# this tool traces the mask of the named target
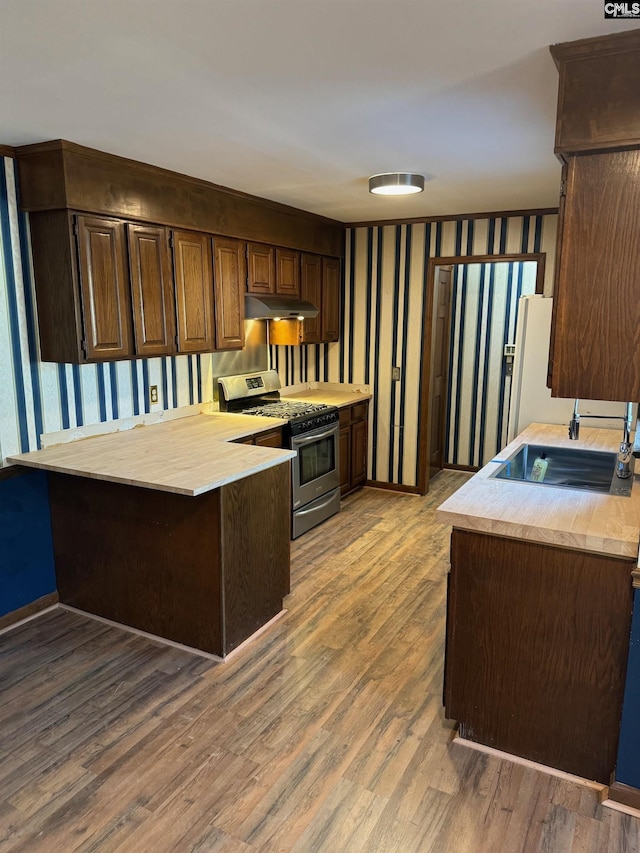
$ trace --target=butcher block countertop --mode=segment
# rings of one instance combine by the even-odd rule
[[[287,386],[281,389],[281,397],[286,399],[297,400],[315,403],[322,403],[341,408],[369,400],[372,396],[369,386],[331,383],[312,382],[294,386]]]
[[[213,413],[186,417],[56,445],[40,450],[9,457],[8,462],[40,469],[192,496],[207,492],[287,461],[295,456],[294,451],[229,443],[236,439],[281,426],[286,422],[280,419],[222,413]]]
[[[453,495],[437,509],[436,520],[459,528],[614,556],[637,559],[640,538],[640,476],[636,475],[631,497],[624,497],[489,478],[507,458],[524,443],[618,452],[622,432],[615,430],[581,428],[579,440],[568,440],[566,426],[532,424]]]

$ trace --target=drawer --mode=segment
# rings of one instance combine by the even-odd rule
[[[361,420],[366,420],[368,413],[368,402],[363,402],[352,406],[352,420],[356,421]]]
[[[339,409],[339,421],[341,426],[348,426],[351,422],[351,407],[347,406]]]

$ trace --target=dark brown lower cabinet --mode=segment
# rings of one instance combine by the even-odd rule
[[[290,465],[282,464],[196,497],[188,496],[67,475],[49,474],[50,503],[57,582],[61,603],[223,657],[281,611],[283,598],[289,591]]]
[[[360,403],[340,409],[340,479],[341,495],[346,495],[365,484],[367,476],[368,420],[368,400]]]
[[[448,595],[444,698],[446,716],[460,722],[460,734],[469,739],[607,785],[615,765],[629,645],[632,606],[631,561],[455,529],[452,535],[451,564]]]
[[[348,494],[351,490],[351,428],[349,423],[345,426],[341,426],[339,433],[339,461],[340,481],[341,495]]]
[[[259,446],[264,446],[276,448],[283,448],[282,431],[281,427],[276,429],[270,430],[255,434],[254,439],[255,444]]]
[[[281,428],[277,428],[270,430],[266,430],[256,434],[233,440],[233,443],[238,443],[242,444],[264,446],[283,449],[283,437]]]

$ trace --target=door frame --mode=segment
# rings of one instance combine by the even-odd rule
[[[418,450],[419,462],[418,489],[420,494],[425,495],[429,490],[429,468],[428,451],[430,444],[431,422],[431,355],[434,319],[434,297],[436,268],[441,266],[522,261],[535,261],[537,266],[535,294],[540,294],[544,292],[546,253],[511,253],[484,255],[442,256],[429,258],[425,278],[426,296],[423,309],[423,327],[425,331],[422,342],[422,367],[420,383],[419,416],[419,443]],[[449,328],[449,342],[451,339],[451,329]]]
[[[433,358],[436,353],[435,347],[436,337],[435,332],[436,320],[434,316],[431,331],[430,360],[429,383],[429,428],[427,432],[427,460],[428,482],[443,469],[445,452],[444,445],[446,419],[445,414],[445,402],[441,408],[441,415],[438,426],[440,433],[442,461],[442,467],[432,475],[431,454],[431,440],[433,436],[431,410],[433,403]],[[434,267],[432,294],[435,310],[435,293],[440,275],[443,270],[449,272],[449,294],[447,310],[446,325],[444,332],[442,345],[446,354],[444,398],[446,402],[449,380],[448,357],[450,350],[451,326],[451,298],[453,290],[453,265],[440,264]]]

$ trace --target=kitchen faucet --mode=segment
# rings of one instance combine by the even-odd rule
[[[620,478],[625,479],[630,477],[632,473],[631,466],[631,461],[633,450],[630,439],[633,407],[633,403],[627,402],[626,415],[620,416],[596,415],[584,415],[581,417],[598,418],[610,418],[623,420],[623,438],[617,455],[616,470],[616,475]],[[575,399],[573,414],[569,426],[568,434],[570,439],[576,440],[579,436],[579,428],[581,416],[579,412],[579,398]]]

